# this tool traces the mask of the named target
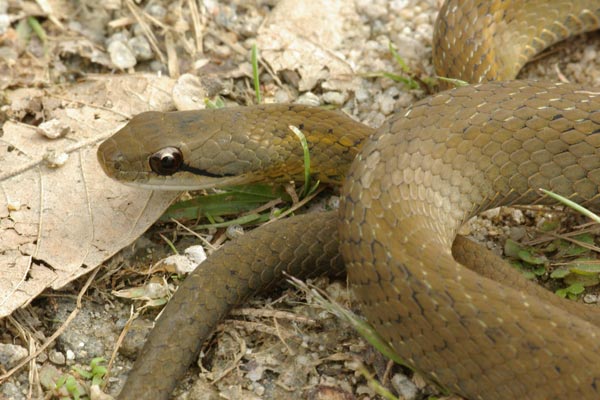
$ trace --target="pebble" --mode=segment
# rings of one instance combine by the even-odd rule
[[[127,42],[137,60],[140,61],[147,61],[153,59],[154,55],[149,42],[144,36],[135,36]]]
[[[525,227],[521,226],[513,226],[515,227],[510,227],[509,232],[509,236],[512,240],[517,241],[519,241],[525,237],[526,233],[527,232]]]
[[[107,10],[113,11],[122,9],[122,1],[120,0],[105,0],[102,2],[102,6]]]
[[[36,362],[40,363],[38,364],[42,364],[44,363],[48,360],[48,356],[47,352],[41,352],[36,358]]]
[[[365,102],[371,99],[371,95],[368,90],[364,87],[359,87],[355,92],[355,97],[358,102]]]
[[[0,14],[0,35],[4,35],[8,30],[10,26],[12,21],[10,16],[6,14]]]
[[[226,230],[226,234],[229,239],[235,239],[239,237],[244,235],[244,230],[242,226],[238,224],[233,224],[235,225],[228,226]]]
[[[146,12],[150,15],[159,20],[164,20],[167,14],[167,9],[161,5],[159,4],[154,3],[150,3],[145,9]]]
[[[291,97],[288,91],[283,89],[278,88],[275,93],[274,96],[274,102],[277,104],[282,104],[291,102]]]
[[[110,43],[108,47],[108,51],[110,56],[111,61],[115,67],[124,70],[131,68],[135,66],[137,62],[136,58],[133,52],[129,46],[125,43],[119,40],[115,40]]]
[[[51,362],[57,365],[65,365],[66,363],[66,358],[64,354],[58,351],[51,351],[49,355],[49,358]]]
[[[188,393],[187,399],[204,400],[218,400],[222,398],[211,383],[208,382],[201,378],[195,382],[191,388]]]
[[[379,2],[375,2],[372,0],[356,0],[355,4],[357,11],[363,15],[365,15],[371,19],[377,19],[382,18],[389,14],[385,3]]]
[[[165,258],[156,263],[155,267],[165,268],[167,271],[182,275],[188,274],[196,269],[200,262],[197,262],[186,254],[182,255],[177,253],[176,255],[172,255]],[[192,257],[197,258],[201,258],[201,256],[194,251]],[[204,253],[204,259],[207,257]]]
[[[392,86],[387,89],[384,92],[377,100],[380,107],[380,111],[385,115],[389,115],[394,112],[396,103],[396,99],[401,93],[397,86]]]
[[[356,398],[349,392],[340,387],[321,384],[315,388],[312,392],[310,396],[311,399],[328,400],[350,400]]]
[[[598,303],[598,300],[599,296],[595,294],[585,294],[583,297],[583,302],[587,304],[593,304]]]
[[[0,398],[4,399],[19,400],[24,400],[27,398],[21,391],[20,387],[14,383],[9,381],[0,385]]]
[[[525,216],[522,210],[518,209],[512,209],[511,207],[510,212],[511,216],[515,223],[520,224],[524,224],[525,222]]]
[[[61,121],[57,119],[51,119],[40,124],[37,128],[37,132],[43,136],[49,139],[55,139],[60,138],[66,136],[70,132],[70,128],[65,121]]]
[[[340,204],[340,197],[338,196],[332,196],[328,198],[326,204],[329,209],[338,209]]]
[[[17,345],[0,343],[0,365],[6,370],[13,368],[20,360],[24,358],[28,355],[28,351],[24,347]]]
[[[364,384],[366,385],[357,385],[357,386],[355,390],[356,394],[365,396],[368,398],[374,398],[376,395],[375,391],[368,385]]]
[[[416,386],[409,378],[402,374],[395,374],[391,379],[391,383],[394,388],[400,396],[406,400],[412,400],[416,399],[418,393],[418,389]]]
[[[178,111],[204,109],[205,107],[205,99],[207,98],[207,94],[203,84],[198,76],[191,74],[182,74],[177,80],[172,91],[172,97]]]
[[[338,92],[334,91],[331,91],[323,93],[322,98],[324,103],[328,104],[343,105],[347,98],[347,94],[345,93]]]
[[[203,246],[199,245],[195,245],[189,247],[184,250],[184,254],[193,262],[199,264],[206,260],[207,256]]]
[[[150,62],[150,70],[159,74],[163,74],[165,75],[167,74],[167,70],[166,65],[159,61],[155,60]]]
[[[69,158],[69,154],[65,152],[60,152],[53,149],[47,149],[47,152],[43,156],[46,166],[53,169],[61,167],[66,164]]]
[[[265,387],[257,382],[255,382],[251,385],[252,387],[252,391],[259,396],[263,396],[265,392]]]
[[[318,106],[321,104],[320,100],[318,96],[311,92],[306,92],[301,95],[298,98],[294,103],[299,104],[311,106]]]
[[[284,69],[281,74],[283,82],[285,82],[297,90],[299,86],[300,76],[297,71],[285,70]]]
[[[407,0],[392,0],[389,5],[390,5],[390,8],[392,11],[397,13],[403,9],[408,6],[409,1]]]

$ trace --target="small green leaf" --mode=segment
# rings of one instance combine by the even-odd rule
[[[545,257],[541,256],[536,256],[532,255],[529,251],[525,250],[520,250],[518,253],[518,258],[519,258],[527,263],[534,265],[541,265],[545,264],[547,260]]]
[[[568,293],[566,289],[559,289],[555,291],[555,294],[562,298],[566,298],[567,294]]]
[[[572,295],[576,296],[584,292],[584,286],[580,284],[576,283],[571,285],[566,288],[557,290],[555,293],[559,296],[564,298],[568,296]]]
[[[560,240],[555,240],[551,242],[547,244],[547,246],[540,249],[541,252],[546,253],[552,253],[558,250],[559,246]]]
[[[565,277],[571,273],[570,269],[568,267],[562,266],[553,271],[550,275],[551,278],[556,279],[561,279]]]
[[[572,244],[563,250],[560,254],[566,256],[570,257],[577,256],[587,253],[589,250],[576,244]]]
[[[78,387],[77,381],[76,380],[73,376],[69,375],[68,375],[65,383],[65,387],[70,394],[72,395],[75,400],[78,400],[80,397],[80,393]]]
[[[600,264],[596,263],[597,262],[591,263],[587,263],[584,261],[591,261],[589,260],[578,260],[573,263],[570,267],[571,272],[581,275],[596,275],[600,274]]]
[[[585,287],[594,286],[600,283],[600,279],[597,274],[591,275],[584,275],[572,273],[564,278],[564,282],[569,285],[577,284]]]
[[[81,376],[86,379],[91,379],[93,375],[92,374],[90,371],[87,371],[77,366],[74,366],[73,365],[72,370],[76,372]]]
[[[546,232],[550,232],[556,230],[560,225],[560,220],[556,219],[551,219],[543,221],[539,228],[541,231]]]
[[[107,360],[103,357],[96,357],[92,359],[90,363],[90,366],[92,369],[98,366],[99,366]]]
[[[518,270],[526,279],[530,280],[534,279],[536,275],[520,261],[512,261],[511,264],[514,268]]]
[[[593,243],[594,245],[594,237],[589,233],[582,233],[584,234],[577,235],[572,238],[576,240],[578,240],[577,241],[592,245]]]
[[[55,385],[56,385],[57,388],[60,388],[64,386],[66,382],[68,375],[64,374],[66,375],[61,375],[57,380]]]
[[[205,99],[205,102],[206,108],[211,109],[215,109],[224,108],[225,106],[224,100],[219,96],[213,101],[209,99]]]
[[[505,242],[504,249],[504,253],[507,257],[516,258],[514,259],[519,258],[518,253],[524,249],[520,244],[515,241],[511,239],[507,239]]]
[[[535,276],[539,277],[545,275],[547,271],[545,265],[541,265],[536,268],[535,267],[532,271]]]
[[[568,287],[569,291],[569,292],[575,294],[580,294],[584,292],[584,286],[580,284],[574,284]]]

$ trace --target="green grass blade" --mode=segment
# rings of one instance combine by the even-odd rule
[[[256,44],[253,44],[251,54],[251,59],[253,78],[254,87],[255,91],[256,101],[257,104],[261,104],[262,100],[260,88],[259,74],[258,61],[258,50]]]
[[[563,204],[573,209],[583,215],[591,219],[596,223],[600,223],[600,217],[586,208],[560,195],[545,189],[540,188],[539,190],[543,193]]]
[[[291,125],[289,127],[292,131],[299,139],[303,150],[304,160],[304,184],[303,189],[301,195],[301,199],[307,196],[311,190],[310,181],[310,153],[305,135],[296,127]]]
[[[471,84],[467,82],[459,79],[448,78],[446,77],[437,76],[437,79],[442,81],[447,82],[455,86],[456,87],[461,87],[470,85]]]
[[[47,36],[45,31],[39,21],[35,17],[29,16],[31,17],[27,17],[27,21],[32,30],[41,41],[45,44],[47,41]]]
[[[175,203],[165,212],[161,218],[162,221],[168,221],[172,219],[183,220],[196,220],[202,217],[215,217],[235,215],[253,210],[269,202],[280,199],[284,202],[291,202],[290,196],[282,187],[265,184],[255,184],[253,185],[245,185],[229,188],[219,193],[213,193],[202,196],[198,196],[191,199]]]

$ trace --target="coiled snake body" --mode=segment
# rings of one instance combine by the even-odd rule
[[[268,106],[174,113],[147,113],[139,115],[98,149],[100,163],[109,175],[126,183],[172,190],[211,187],[271,178],[286,180],[302,177],[302,151],[287,129],[290,124],[301,127],[311,147],[313,174],[322,181],[337,183],[345,179],[340,214],[310,215],[262,227],[221,249],[186,280],[169,303],[131,373],[121,395],[122,399],[167,397],[177,379],[198,352],[202,340],[231,307],[277,279],[284,269],[295,275],[330,268],[341,268],[340,251],[364,315],[400,356],[419,371],[454,392],[471,399],[535,399],[600,398],[600,314],[574,303],[567,303],[525,281],[494,255],[459,237],[451,248],[459,225],[481,210],[505,204],[545,203],[537,188],[546,188],[591,207],[598,206],[600,175],[600,92],[568,84],[526,81],[475,84],[433,95],[390,119],[376,132],[336,112],[291,105]],[[438,74],[477,82],[490,79],[512,79],[528,58],[550,44],[572,34],[595,29],[600,25],[599,1],[449,1],[443,6],[436,24],[434,55]],[[483,44],[470,38],[467,33],[483,39]]]

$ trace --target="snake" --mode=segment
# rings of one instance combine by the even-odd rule
[[[368,322],[410,367],[447,390],[469,399],[600,399],[600,316],[594,309],[579,303],[566,301],[527,280],[490,251],[456,234],[462,223],[484,210],[502,205],[553,204],[539,189],[545,188],[591,208],[600,206],[600,91],[573,84],[531,80],[514,80],[517,73],[530,58],[550,45],[575,34],[599,29],[600,3],[595,0],[448,0],[443,4],[434,27],[433,60],[437,75],[469,81],[470,85],[442,91],[392,115],[378,130],[367,127],[338,111],[293,104],[268,105],[174,112],[146,112],[133,117],[124,127],[98,147],[98,161],[106,174],[122,183],[157,190],[183,190],[202,189],[268,180],[276,182],[301,181],[304,174],[303,150],[288,128],[296,125],[305,135],[311,156],[311,175],[325,184],[342,185],[340,210],[297,216],[260,227],[223,246],[186,279],[166,307],[136,361],[121,392],[119,399],[166,399],[217,324],[237,304],[280,281],[284,272],[299,276],[344,271]]]

